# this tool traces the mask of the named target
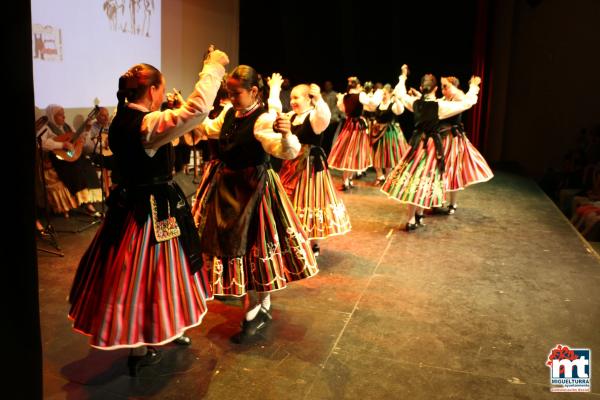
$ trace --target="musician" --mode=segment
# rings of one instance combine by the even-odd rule
[[[99,110],[96,116],[96,120],[91,124],[89,130],[84,131],[82,137],[84,138],[83,149],[84,154],[88,155],[97,154],[102,154],[103,150],[107,150],[107,143],[103,142],[102,141],[103,136],[106,137],[110,123],[110,119],[108,109],[104,107],[99,107]]]
[[[65,112],[62,106],[55,104],[51,104],[46,109],[46,115],[48,118],[48,128],[42,137],[42,148],[49,152],[51,162],[58,175],[59,179],[64,183],[74,197],[78,206],[85,206],[85,210],[90,216],[99,217],[102,215],[95,209],[93,203],[102,202],[102,194],[98,177],[90,161],[84,157],[78,157],[72,161],[62,160],[58,158],[54,152],[56,150],[72,150],[76,147],[71,143],[57,140],[57,137],[68,133],[72,133],[73,129],[65,122]],[[81,135],[77,140],[84,141],[85,137]]]
[[[110,118],[108,109],[104,107],[99,107],[96,119],[91,125],[90,129],[81,134],[84,138],[83,153],[92,163],[95,168],[100,168],[105,194],[108,194],[112,185],[113,178],[112,174],[113,166],[113,157],[108,145],[108,130],[110,123]]]
[[[67,219],[69,216],[69,211],[78,207],[77,203],[75,199],[59,178],[49,159],[48,153],[43,151],[43,144],[36,140],[35,163],[35,177],[34,182],[36,206],[36,228],[39,237],[47,237],[47,233],[41,222],[38,224],[40,216],[45,215],[47,224],[49,222],[47,218],[46,210],[51,211],[56,214],[63,214]],[[48,129],[47,124],[47,117],[43,116],[37,120],[35,124],[36,130],[36,139],[41,138]],[[70,144],[58,144],[60,145],[73,148]]]

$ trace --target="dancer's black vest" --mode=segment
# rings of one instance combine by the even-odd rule
[[[359,96],[358,92],[353,94],[346,94],[343,99],[344,108],[347,118],[357,118],[361,116],[363,112],[363,107],[362,102],[361,104],[359,100]]]
[[[436,101],[427,101],[422,98],[413,102],[414,122],[414,131],[410,141],[411,149],[407,157],[411,156],[416,150],[420,140],[424,137],[424,145],[426,145],[428,137],[431,137],[434,141],[437,157],[439,161],[440,169],[442,172],[444,169],[444,157],[442,144],[439,132],[440,121],[438,116],[439,106]]]
[[[191,272],[197,271],[202,265],[200,245],[189,206],[181,189],[172,179],[174,152],[171,143],[161,146],[152,157],[147,154],[142,144],[141,124],[146,112],[126,107],[119,109],[109,128],[109,145],[114,155],[115,164],[114,168],[119,177],[119,183],[111,193],[107,202],[109,209],[105,223],[108,228],[120,229],[127,213],[132,211],[136,222],[141,225],[146,223],[149,215],[154,211],[159,222],[174,216],[181,231],[179,239],[189,260]],[[155,211],[150,201],[150,196],[154,197]]]
[[[254,127],[257,120],[265,111],[264,107],[260,107],[249,115],[239,118],[235,116],[235,109],[231,108],[225,115],[219,139],[219,158],[222,162],[208,181],[202,183],[208,186],[199,188],[205,199],[201,206],[202,212],[201,224],[198,228],[203,251],[211,256],[224,257],[240,257],[246,255],[255,243],[257,235],[257,209],[265,190],[267,178],[267,170],[271,168],[270,158],[254,135]]]
[[[379,106],[375,112],[375,124],[371,127],[370,136],[371,145],[376,149],[379,143],[379,141],[383,136],[388,128],[389,124],[394,123],[396,116],[392,110],[393,103],[390,103],[387,109],[380,109]]]
[[[324,166],[327,166],[327,157],[321,145],[323,136],[315,133],[310,122],[310,115],[306,116],[302,124],[293,125],[293,123],[297,116],[294,114],[291,119],[292,124],[292,133],[298,137],[300,143],[311,145],[309,156],[314,169],[318,172],[324,170]]]
[[[465,134],[464,126],[462,122],[462,113],[442,120],[440,120],[440,124],[438,130],[441,135],[445,135],[450,133],[454,136],[463,135]]]

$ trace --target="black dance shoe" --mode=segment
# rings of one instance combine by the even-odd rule
[[[422,214],[417,214],[415,215],[416,225],[421,226],[425,226],[426,224],[424,222],[424,215]]]
[[[349,191],[350,189],[350,185],[346,184],[343,184],[340,189],[342,191]]]
[[[191,338],[184,335],[181,336],[176,339],[174,341],[173,339],[173,343],[178,345],[185,346],[189,346],[193,343],[192,342]]]
[[[49,232],[45,229],[37,229],[36,227],[36,236],[41,239],[49,239],[51,236]]]
[[[86,209],[85,212],[88,216],[95,218],[102,218],[103,216],[103,214],[101,212],[97,211],[93,211]]]
[[[231,340],[235,343],[243,343],[248,340],[256,336],[257,333],[268,326],[272,320],[271,311],[261,307],[258,313],[255,318],[249,321],[244,319],[242,326],[242,331],[232,337]]]
[[[405,229],[408,233],[409,232],[413,231],[417,229],[417,224],[415,223],[406,223]]]
[[[320,253],[320,246],[316,243],[312,245],[312,250],[315,257],[318,257]]]
[[[455,214],[456,210],[457,210],[457,206],[455,205],[450,204],[448,207],[447,213],[448,215],[452,215]]]
[[[448,214],[447,210],[441,207],[432,207],[431,212],[432,214],[437,215],[446,215]]]
[[[128,359],[128,363],[129,372],[130,376],[135,377],[139,375],[141,369],[144,367],[157,364],[159,363],[162,357],[160,353],[154,348],[148,347],[146,355],[140,356],[129,355]]]

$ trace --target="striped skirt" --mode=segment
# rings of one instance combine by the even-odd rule
[[[462,174],[463,170],[462,160],[464,155],[464,143],[462,139],[462,135],[453,136],[450,132],[443,136],[443,146],[445,162],[445,175],[446,173],[445,188],[446,191],[456,191],[463,190],[465,187]]]
[[[209,273],[209,279],[214,295],[243,296],[249,291],[266,292],[280,290],[286,287],[288,282],[296,281],[314,276],[318,273],[318,267],[307,236],[282,185],[276,172],[268,168],[264,191],[258,203],[253,220],[257,222],[256,237],[248,238],[248,243],[253,243],[247,253],[239,257],[224,257],[212,256],[208,253],[204,254],[204,264]],[[211,183],[204,180],[211,180],[220,164],[212,164],[212,171],[206,171],[201,182],[192,211],[197,225],[202,227],[203,214],[206,207],[206,202],[210,200]]]
[[[428,138],[426,144],[423,139],[419,142],[415,151],[410,151],[401,162],[388,176],[380,190],[385,193],[391,198],[400,202],[425,208],[438,207],[442,206],[445,199],[444,183],[443,176],[439,169],[434,142],[432,138]]]
[[[373,167],[378,168],[393,168],[399,163],[408,150],[409,147],[405,138],[401,130],[393,123],[388,123],[385,132],[382,136],[373,146]]]
[[[71,305],[69,316],[73,321],[73,329],[89,336],[91,346],[106,350],[144,345],[159,345],[167,343],[184,333],[186,329],[200,324],[207,310],[206,301],[210,294],[206,272],[202,271],[191,275],[189,271],[189,264],[178,237],[160,243],[155,241],[150,214],[143,225],[137,224],[132,212],[127,213],[123,222],[112,221],[112,228],[107,227],[111,214],[110,208],[107,216],[80,262],[69,298]],[[114,229],[115,224],[122,224],[122,230]]]
[[[370,141],[365,122],[362,118],[348,118],[345,123],[332,147],[328,160],[330,168],[343,171],[362,172],[372,166],[372,161]]]
[[[462,159],[462,180],[464,183],[464,187],[479,183],[485,182],[493,178],[493,173],[483,156],[481,154],[465,135],[463,135],[461,140],[464,148]]]
[[[322,151],[314,155],[310,155],[311,149],[310,145],[304,145],[299,156],[293,160],[285,160],[279,173],[282,184],[290,198],[296,213],[309,239],[322,239],[332,236],[348,233],[351,229],[349,217],[344,204],[336,193],[331,176],[324,159],[325,155]],[[323,168],[315,168],[316,163]]]

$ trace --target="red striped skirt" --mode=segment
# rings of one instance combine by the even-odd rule
[[[366,123],[360,118],[348,118],[345,123],[332,147],[328,160],[330,168],[345,171],[362,172],[372,166],[372,161],[370,139],[366,127]]]
[[[434,142],[432,138],[428,138],[426,143],[422,138],[418,143],[416,150],[407,154],[402,161],[388,176],[381,189],[390,198],[398,201],[402,203],[411,204],[419,207],[428,208],[442,206],[445,199],[445,195],[443,179],[443,174],[440,172]]]
[[[89,336],[91,346],[106,350],[144,345],[159,345],[167,343],[184,333],[186,329],[200,324],[207,310],[206,299],[211,297],[206,270],[190,275],[188,260],[178,238],[160,242],[154,241],[151,216],[142,226],[138,224],[131,213],[126,215],[118,240],[113,237],[115,230],[105,228],[111,209],[80,262],[70,295],[71,307],[69,313],[75,330]],[[118,243],[113,246],[106,243]]]
[[[279,173],[281,181],[292,202],[294,209],[300,220],[305,231],[310,239],[323,239],[330,236],[341,235],[351,231],[351,226],[348,214],[343,201],[337,196],[330,173],[323,158],[324,154],[310,155],[311,145],[304,145],[299,156],[292,160],[285,160]],[[323,170],[314,167],[316,163],[322,164]]]

